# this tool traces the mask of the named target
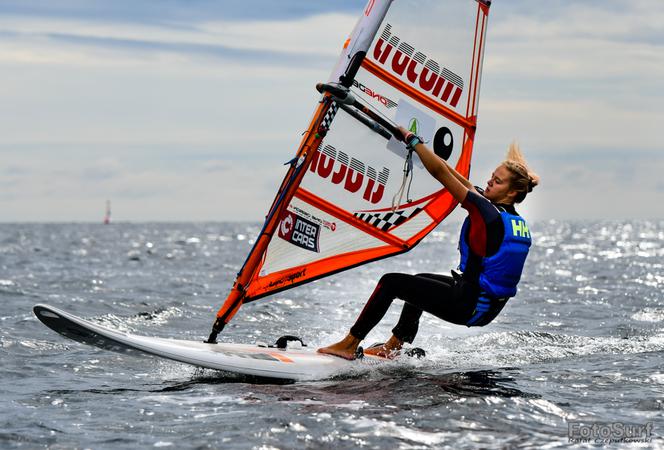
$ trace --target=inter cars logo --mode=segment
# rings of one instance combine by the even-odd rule
[[[289,215],[283,219],[280,225],[280,234],[285,236],[290,234],[292,230],[293,226],[293,215]]]
[[[294,245],[307,250],[315,252],[319,252],[320,225],[296,214],[287,210],[281,220],[278,233],[279,237]]]
[[[402,42],[400,38],[392,35],[392,26],[388,23],[376,43],[372,54],[375,61],[384,66],[402,78],[407,80],[414,86],[432,95],[453,107],[457,106],[464,87],[463,80],[460,76],[445,68],[441,68],[439,63],[429,58],[407,42]]]

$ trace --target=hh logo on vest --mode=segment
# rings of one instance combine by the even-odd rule
[[[319,252],[319,247],[320,225],[310,221],[291,212],[285,212],[278,229],[278,233],[279,237],[292,244],[304,249],[315,252]]]
[[[511,220],[512,228],[512,233],[514,237],[530,238],[530,234],[529,229],[525,222],[526,221],[513,219]]]

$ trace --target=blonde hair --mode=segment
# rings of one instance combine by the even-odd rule
[[[518,192],[515,198],[515,203],[519,203],[523,201],[528,193],[532,191],[534,187],[539,184],[540,178],[534,172],[530,171],[519,145],[515,140],[510,145],[505,160],[502,164],[509,170],[512,175],[510,182],[510,188]]]

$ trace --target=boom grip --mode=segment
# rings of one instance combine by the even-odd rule
[[[355,108],[377,123],[384,128],[398,140],[404,142],[405,137],[397,128],[397,126],[390,121],[376,113],[359,102],[351,93],[349,89],[334,84],[318,83],[315,88],[321,93],[329,93],[337,103],[344,105],[349,105]]]

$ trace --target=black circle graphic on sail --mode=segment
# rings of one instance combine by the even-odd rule
[[[446,161],[452,153],[454,141],[452,133],[450,129],[446,127],[442,127],[436,131],[433,141],[433,149],[436,155],[437,155]]]

